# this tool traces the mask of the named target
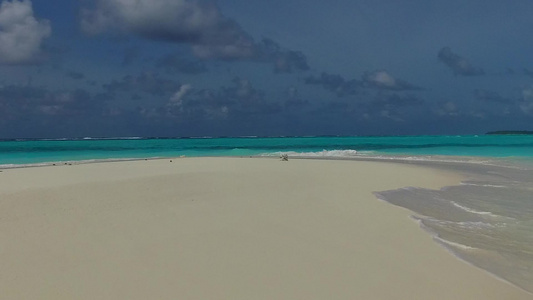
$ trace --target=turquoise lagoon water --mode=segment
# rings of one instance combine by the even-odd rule
[[[113,139],[45,140],[20,140],[0,141],[0,165],[20,165],[64,161],[147,158],[155,157],[194,156],[227,156],[276,155],[283,151],[293,155],[344,156],[417,155],[428,155],[492,157],[511,157],[527,159],[533,159],[533,135],[482,135],[478,136],[412,136],[390,137],[294,137],[272,138],[197,138],[163,139],[127,138]]]
[[[109,159],[135,159],[161,157],[194,156],[275,156],[286,153],[291,157],[326,157],[342,159],[383,160],[427,166],[455,171],[465,175],[466,179],[462,184],[435,190],[410,187],[387,191],[375,191],[376,198],[411,210],[414,218],[436,241],[462,260],[485,270],[533,294],[533,135],[481,135],[477,136],[413,136],[391,137],[295,137],[273,138],[198,138],[164,139],[125,138],[117,139],[39,140],[0,141],[0,169],[67,161],[89,161]]]

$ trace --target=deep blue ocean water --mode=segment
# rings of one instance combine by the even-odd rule
[[[382,137],[335,137],[225,138],[146,139],[140,138],[53,140],[22,140],[0,141],[0,169],[64,162],[178,157],[179,156],[278,156],[283,153],[293,157],[323,157],[348,159],[381,160],[421,165],[455,171],[467,176],[461,185],[445,187],[440,190],[430,190],[417,187],[407,187],[395,190],[375,192],[376,197],[392,204],[406,208],[413,212],[413,218],[439,243],[461,259],[533,293],[533,135],[473,135],[469,136],[404,136]]]

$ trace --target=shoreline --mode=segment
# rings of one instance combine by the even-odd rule
[[[502,157],[480,156],[435,155],[386,154],[360,154],[344,156],[312,155],[289,155],[289,159],[304,160],[341,160],[366,161],[392,163],[412,164],[437,168],[441,168],[436,164],[443,164],[441,165],[463,163],[477,165],[481,165],[505,167],[517,167],[513,164],[505,164],[511,162],[523,162],[530,163],[533,168],[533,158],[525,157]],[[117,162],[163,160],[189,158],[234,158],[279,159],[278,153],[269,153],[271,154],[257,155],[214,156],[188,156],[184,155],[122,158],[85,159],[81,160],[70,160],[48,161],[24,164],[0,164],[0,170],[54,166],[71,165],[77,165],[99,163],[112,163]]]
[[[208,280],[205,284],[228,298],[244,299],[253,292],[262,292],[259,298],[268,298],[264,284],[269,282],[284,288],[278,291],[277,298],[288,299],[304,295],[323,299],[324,293],[339,288],[344,291],[342,299],[355,295],[376,299],[396,299],[374,287],[382,276],[396,279],[392,289],[411,289],[400,294],[411,299],[428,299],[420,295],[433,295],[432,299],[449,299],[453,295],[461,295],[475,299],[497,299],[502,296],[508,299],[528,299],[524,291],[485,271],[468,265],[451,255],[409,217],[410,211],[381,201],[372,194],[375,188],[391,189],[418,185],[434,189],[460,182],[465,178],[459,174],[418,165],[346,160],[296,159],[286,162],[270,159],[186,157],[172,159],[135,160],[71,165],[75,168],[18,168],[2,174],[4,180],[0,186],[1,206],[18,213],[0,215],[0,222],[10,225],[15,232],[1,231],[2,236],[15,236],[17,232],[28,237],[27,243],[42,239],[31,225],[26,222],[44,222],[59,231],[50,233],[57,243],[69,245],[78,233],[57,226],[83,220],[89,228],[96,227],[94,234],[81,233],[84,238],[108,249],[100,240],[102,235],[128,234],[133,240],[120,240],[113,250],[129,258],[133,255],[123,247],[143,245],[147,241],[132,233],[135,229],[169,237],[184,239],[199,247],[185,253],[185,257],[203,259],[214,256],[212,263],[199,267]],[[137,253],[138,262],[120,263],[120,257],[100,253],[102,262],[119,264],[120,268],[140,270],[153,267],[157,277],[170,272],[190,283],[186,274],[198,272],[197,267],[165,250],[161,257],[188,270],[184,273],[161,266],[153,266],[148,257]],[[293,285],[287,286],[274,276],[251,282],[237,273],[230,272],[233,267],[248,272],[259,269],[273,275],[278,271],[271,264],[293,275],[304,276],[302,280],[281,276]],[[94,252],[83,252],[70,258],[72,263],[62,267],[72,272],[80,258],[98,263],[96,267],[86,266],[92,275],[102,271]],[[168,250],[184,247],[178,240],[152,239],[151,235],[142,235],[155,246]],[[145,288],[162,287],[161,293],[152,291],[163,298],[179,297],[167,285],[149,280]],[[215,266],[227,266],[214,273],[233,276],[235,284],[248,292],[241,293],[229,288],[233,284],[210,273]],[[168,209],[190,221],[181,221],[167,216],[159,220],[148,213],[166,214]],[[167,226],[179,228],[190,223],[205,229],[193,234],[198,229],[181,229],[177,235]],[[97,224],[91,217],[96,212],[96,217],[121,226],[111,228]],[[189,291],[194,295],[202,294],[201,285],[191,289],[178,284],[182,293]],[[329,276],[300,273],[307,268],[325,270]],[[148,221],[148,229],[129,218],[131,214]],[[23,274],[34,267],[15,265],[10,269]],[[56,245],[44,241],[52,253],[66,253]],[[384,214],[383,220],[365,216],[364,211]],[[24,250],[36,259],[47,255],[37,251]],[[40,203],[31,199],[42,195],[55,196]],[[122,272],[106,270],[112,274],[103,277],[116,280]],[[108,209],[110,204],[94,197],[105,198],[122,210]],[[284,243],[305,251],[301,253],[282,247]],[[436,284],[430,279],[440,278],[449,284]],[[307,295],[304,287],[315,289],[317,294]],[[175,201],[163,200],[176,193],[180,196]],[[74,277],[66,282],[85,286]],[[93,289],[105,283],[92,279]],[[205,250],[216,245],[222,253]],[[424,261],[439,274],[434,274],[423,265]],[[304,264],[291,264],[286,255]],[[64,222],[49,216],[73,218]],[[120,295],[124,295],[126,289],[111,289]],[[371,270],[385,265],[392,270]],[[211,236],[216,227],[222,237]],[[117,199],[109,198],[113,191],[119,194]],[[148,193],[140,188],[159,188]],[[248,290],[242,284],[247,283],[256,288]],[[342,284],[331,282],[331,276],[337,278]],[[423,282],[409,283],[403,277]],[[74,214],[75,218],[63,212],[64,208]],[[322,220],[324,228],[316,225],[316,220]],[[48,269],[52,278],[60,274]],[[12,284],[29,284],[11,279]],[[184,203],[183,199],[192,197],[194,201]],[[360,238],[359,242],[353,241],[353,233]],[[142,197],[153,197],[155,204]],[[235,249],[228,240],[242,247]],[[222,259],[227,259],[234,264],[226,265]],[[256,233],[271,242],[266,244]],[[203,187],[202,180],[208,180],[209,185]],[[367,267],[364,271],[358,270],[361,264]],[[247,225],[257,230],[247,232]],[[17,251],[8,252],[12,256],[17,257]],[[391,255],[408,261],[391,259]],[[279,198],[263,197],[265,193]],[[235,217],[243,221],[232,221],[231,216]],[[421,293],[413,296],[412,289]],[[223,203],[212,202],[220,198]],[[382,248],[394,247],[394,251]],[[255,261],[261,257],[265,262]],[[480,285],[472,287],[468,283]]]

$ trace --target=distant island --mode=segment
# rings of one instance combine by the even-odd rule
[[[533,135],[533,131],[493,131],[485,133],[488,135]]]

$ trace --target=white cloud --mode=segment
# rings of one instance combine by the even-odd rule
[[[477,76],[484,75],[483,69],[475,67],[466,59],[453,52],[450,47],[444,47],[439,51],[438,56],[439,60],[452,69],[452,70],[455,75],[472,76]]]
[[[41,56],[41,43],[51,35],[51,27],[48,20],[37,20],[34,16],[31,0],[23,0],[21,1],[15,0],[13,1],[3,1],[0,6],[0,63],[5,64],[20,64],[33,63],[39,60]]]
[[[196,0],[191,1],[181,0],[96,0],[96,5],[94,9],[82,9],[82,16],[81,25],[84,31],[90,34],[98,34],[111,29],[135,34],[150,39],[192,44],[194,55],[203,58],[211,58],[234,59],[250,57],[254,54],[255,46],[253,40],[237,23],[223,15],[215,4]]]
[[[384,70],[379,70],[381,71],[367,72],[363,76],[363,84],[366,86],[378,89],[395,90],[419,90],[419,88],[409,83],[399,79],[395,78],[386,71]]]
[[[249,58],[253,57],[255,54],[255,50],[253,42],[249,40],[244,39],[240,41],[236,41],[237,43],[233,45],[218,45],[214,44],[198,45],[194,45],[192,49],[195,56],[203,59],[216,58],[230,59]]]
[[[183,38],[194,38],[192,35],[208,27],[215,25],[220,17],[217,9],[213,6],[201,5],[196,1],[174,0],[97,0],[96,9],[82,9],[82,28],[89,33],[99,33],[113,26],[120,26],[127,30],[143,35],[159,34],[161,39],[165,33],[171,38],[174,36],[180,36]]]
[[[440,116],[451,116],[455,117],[460,115],[460,113],[458,108],[454,102],[448,101],[449,102],[440,103],[436,110],[435,111],[436,114]]]
[[[369,76],[370,81],[371,81],[379,85],[391,88],[396,86],[396,80],[389,74],[385,71],[378,71],[376,72],[375,72]]]
[[[178,91],[177,91],[171,96],[167,105],[169,107],[175,107],[181,112],[183,112],[184,102],[184,98],[187,94],[192,88],[192,85],[188,84],[185,84],[181,85]]]
[[[203,59],[242,60],[260,61],[274,64],[275,73],[290,73],[294,71],[305,71],[309,69],[305,55],[301,52],[284,49],[272,40],[264,39],[260,42],[256,42],[237,22],[223,15],[214,1],[196,0],[92,0],[94,7],[81,9],[81,27],[86,33],[94,35],[109,31],[136,35],[146,39],[186,44],[191,45],[192,53],[197,57]]]

